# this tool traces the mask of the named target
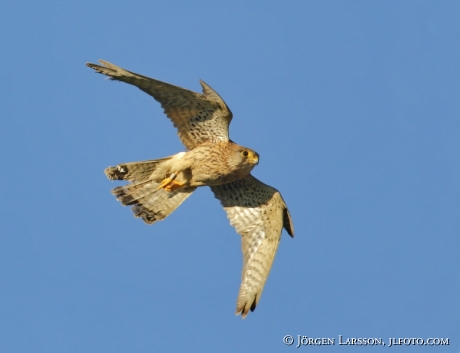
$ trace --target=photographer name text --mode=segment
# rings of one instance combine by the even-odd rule
[[[385,340],[381,338],[365,338],[345,337],[339,334],[337,338],[316,338],[303,335],[292,336],[290,335],[283,336],[283,341],[285,345],[298,347],[305,346],[336,345],[345,346],[386,346],[390,347],[397,346],[402,346],[417,345],[421,346],[425,345],[432,346],[438,346],[449,345],[449,338],[389,338]]]

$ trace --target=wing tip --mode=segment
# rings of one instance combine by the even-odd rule
[[[202,87],[202,91],[205,97],[216,102],[217,102],[231,114],[231,112],[227,105],[221,96],[210,86],[202,80],[200,78],[199,82]]]
[[[97,73],[103,74],[109,76],[110,79],[113,79],[115,75],[116,76],[118,72],[117,69],[121,69],[119,67],[104,60],[100,59],[99,58],[99,63],[103,65],[94,64],[89,62],[88,61],[85,65],[90,68],[94,70]]]
[[[249,311],[253,312],[256,308],[258,303],[258,294],[255,294],[255,295],[251,304],[250,303],[250,306],[248,301],[243,301],[245,302],[241,303],[238,300],[237,308],[235,312],[236,317],[237,316],[241,314],[241,319],[245,319],[249,312]]]
[[[283,211],[283,226],[284,228],[291,237],[294,238],[294,229],[292,219],[290,215],[289,211],[286,206]]]

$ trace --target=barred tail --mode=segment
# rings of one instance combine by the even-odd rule
[[[125,186],[120,186],[113,189],[112,193],[122,205],[131,206],[135,217],[142,218],[148,224],[152,224],[165,218],[175,210],[185,199],[191,195],[196,188],[194,187],[187,187],[171,192],[158,188],[159,183],[150,180],[132,183]]]
[[[110,180],[122,180],[133,181],[129,184],[124,186],[119,186],[113,189],[112,193],[122,205],[131,206],[135,217],[142,218],[147,224],[152,224],[167,217],[170,214],[188,197],[192,194],[196,187],[187,187],[172,191],[157,188],[161,183],[148,178],[162,162],[170,159],[172,157],[167,157],[162,159],[120,164],[114,167],[107,167],[104,172]]]
[[[114,167],[108,167],[103,171],[110,180],[125,180],[134,182],[147,180],[156,168],[163,162],[168,160],[173,157],[165,157],[165,158],[154,160],[149,160],[138,162],[132,162],[120,164]]]

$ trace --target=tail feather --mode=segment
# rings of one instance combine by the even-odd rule
[[[135,182],[124,186],[120,186],[113,189],[112,193],[122,205],[131,206],[135,217],[143,219],[148,224],[152,224],[167,217],[171,213],[192,194],[196,187],[188,187],[169,192],[163,189],[158,189],[159,183],[152,180],[143,180],[145,181]]]
[[[123,186],[119,186],[111,190],[112,193],[122,205],[127,206],[133,205],[139,203],[139,200],[149,195],[154,193],[158,188],[157,185],[159,184],[152,181],[146,180],[147,181],[137,182]]]
[[[160,163],[172,158],[170,157],[154,160],[149,160],[138,162],[133,162],[120,164],[114,167],[108,167],[103,171],[110,180],[125,180],[134,182],[147,180]]]

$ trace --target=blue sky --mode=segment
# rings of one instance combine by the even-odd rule
[[[0,13],[1,74],[0,95],[0,150],[2,191],[0,233],[0,352],[142,352],[165,351],[277,352],[297,350],[282,343],[284,335],[335,338],[335,346],[299,348],[336,352],[356,349],[337,345],[338,336],[361,338],[450,338],[450,346],[403,346],[389,348],[398,351],[460,352],[460,36],[459,1],[224,1],[13,2],[3,0]],[[166,220],[149,227],[134,217],[109,194],[114,185],[102,174],[105,166],[166,156],[184,150],[158,103],[139,90],[122,83],[108,81],[83,65],[102,58],[130,70],[193,90],[200,90],[199,78],[209,83],[225,100],[235,115],[230,128],[232,140],[256,150],[262,158],[253,175],[280,190],[292,213],[296,234],[293,240],[284,232],[270,277],[256,311],[243,320],[234,315],[242,262],[239,237],[229,224],[224,211],[208,189],[200,189]],[[380,347],[359,347],[362,351],[377,352]]]

